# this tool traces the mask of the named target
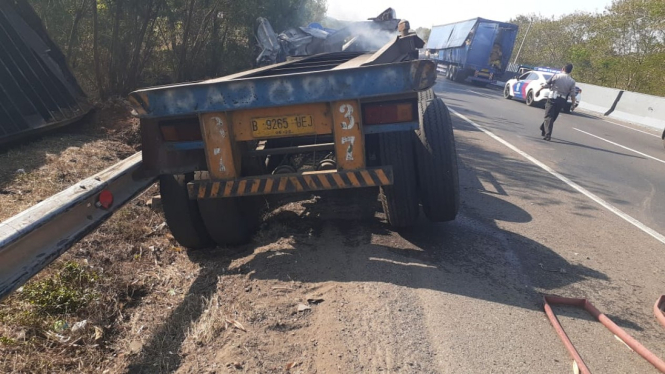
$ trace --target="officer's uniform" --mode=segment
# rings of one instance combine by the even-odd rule
[[[576,94],[576,82],[570,75],[564,72],[561,72],[552,76],[542,88],[550,88],[550,94],[546,103],[545,116],[544,122],[540,125],[541,133],[548,141],[551,137],[553,125],[561,110],[567,102],[568,97]]]

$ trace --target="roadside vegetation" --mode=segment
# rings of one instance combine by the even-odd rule
[[[273,0],[269,1],[251,0],[244,1],[208,0],[15,0],[21,2],[29,2],[41,18],[50,36],[63,51],[80,84],[89,95],[103,99],[117,95],[124,97],[128,92],[140,87],[216,77],[251,68],[257,55],[255,36],[256,18],[268,17],[276,32],[314,20],[322,20],[326,10],[326,0]]]
[[[71,372],[93,372],[112,356],[112,346],[119,333],[117,327],[123,320],[123,313],[140,292],[143,285],[132,278],[146,260],[141,245],[146,245],[145,252],[150,252],[148,247],[158,245],[151,241],[164,241],[159,247],[167,247],[168,238],[153,238],[151,233],[160,221],[159,215],[146,206],[147,199],[157,190],[153,189],[120,211],[98,230],[83,240],[54,263],[0,303],[0,373]],[[0,222],[81,180],[136,152],[140,146],[138,139],[138,122],[129,116],[129,111],[122,102],[109,101],[100,107],[95,115],[88,116],[80,123],[44,137],[30,140],[0,153]]]
[[[574,77],[582,82],[665,97],[665,0],[616,0],[601,13],[591,13],[577,12],[558,18],[549,18],[538,15],[521,15],[510,21],[520,26],[512,60],[513,62],[523,40],[524,44],[518,58],[518,63],[533,65],[548,65],[554,67],[561,67],[567,62],[572,62],[575,66]]]

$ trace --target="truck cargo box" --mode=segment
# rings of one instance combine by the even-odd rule
[[[518,30],[518,25],[479,18],[443,25],[433,26],[426,48],[435,59],[446,67],[446,76],[457,81],[463,81],[467,79],[481,83],[491,83],[506,70],[511,56]]]

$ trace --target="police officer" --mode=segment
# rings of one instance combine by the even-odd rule
[[[550,94],[546,103],[545,116],[544,120],[540,127],[541,133],[544,140],[550,141],[554,123],[558,116],[561,110],[567,102],[568,97],[572,97],[572,107],[575,108],[576,96],[576,82],[570,75],[573,68],[573,64],[567,64],[562,70],[562,72],[554,75],[536,92],[537,96],[543,88],[550,88]]]

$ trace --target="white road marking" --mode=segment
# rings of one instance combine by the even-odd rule
[[[651,133],[628,126],[611,121],[604,118],[596,112],[594,112],[590,110],[586,110],[582,108],[579,108],[575,110],[578,111],[583,112],[592,116],[595,118],[608,123],[638,132],[648,135],[656,137],[661,138],[661,136],[656,134]]]
[[[461,91],[465,91],[469,92],[492,99],[499,98],[499,96],[493,96],[482,93],[469,89],[465,88],[462,84],[456,84],[456,86],[461,86],[459,87],[450,86]]]
[[[635,153],[662,163],[665,163],[665,161],[657,158],[638,151],[622,145],[603,138],[587,132],[579,129],[577,128],[572,128],[575,130],[583,133],[606,142]]]
[[[551,174],[571,187],[589,198],[603,207],[654,238],[665,245],[665,236],[664,236],[608,203],[606,201],[577,184],[566,177],[555,171],[543,163],[498,136],[472,121],[463,115],[449,108],[451,112],[478,129],[495,140],[509,148],[539,167]]]
[[[476,94],[479,95],[489,98],[494,99],[499,97],[496,96],[491,96],[483,93],[477,92],[473,90],[466,90],[468,91]]]
[[[614,122],[604,119],[602,119],[603,121],[622,127],[635,131],[648,135],[660,138],[662,136],[655,134],[640,130],[624,125]]]

